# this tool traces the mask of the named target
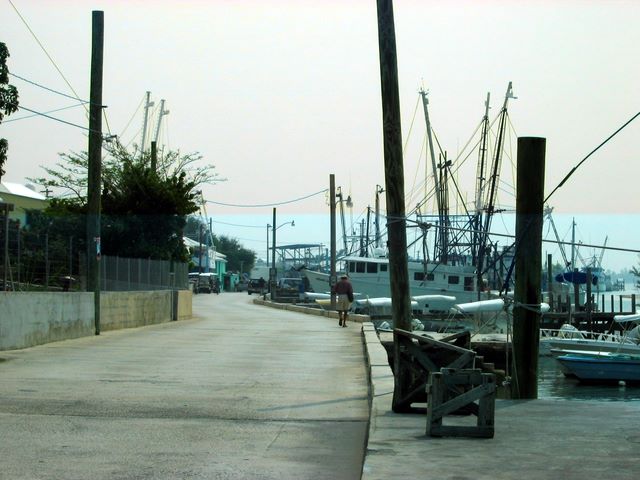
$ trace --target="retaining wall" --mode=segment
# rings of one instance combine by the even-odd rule
[[[0,351],[25,348],[46,343],[76,338],[95,334],[93,292],[0,292]],[[101,331],[105,331],[143,326],[171,321],[173,309],[172,291],[148,291],[144,292],[101,292]],[[177,304],[177,319],[182,320],[192,317],[192,295],[190,291],[178,291],[176,296]]]

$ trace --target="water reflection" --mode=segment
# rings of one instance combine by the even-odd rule
[[[586,385],[579,382],[576,379],[566,378],[560,369],[557,361],[550,357],[541,357],[539,361],[538,390],[538,398],[545,399],[584,400],[617,401],[629,401],[640,400],[640,386],[636,385],[630,386],[608,385]]]

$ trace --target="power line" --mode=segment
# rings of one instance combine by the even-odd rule
[[[44,113],[44,114],[48,114],[55,113],[61,111],[67,110],[73,108],[84,105],[84,103],[78,103],[80,104],[73,105],[52,110],[45,112]],[[31,115],[27,115],[20,117],[12,118],[3,121],[3,124],[35,117],[40,115],[38,114],[33,114]]]
[[[49,119],[65,124],[87,131],[90,132],[92,131],[87,127],[70,122],[54,117],[45,113],[36,111],[23,106],[24,105],[19,105],[19,110],[25,110],[34,114],[38,116],[42,116]],[[115,136],[111,135],[106,135],[101,132],[97,132],[103,135],[103,139],[107,140],[111,140]]]
[[[25,78],[21,76],[14,73],[9,72],[9,76],[10,75],[21,80],[38,87],[56,94],[64,97],[82,102],[82,104],[89,104],[90,102],[58,91],[51,88]]]
[[[72,86],[55,62],[44,46],[31,28],[26,20],[20,13],[17,8],[12,1],[13,0],[8,0],[11,5],[18,16],[22,21],[37,43],[58,72],[67,85],[76,96],[79,97],[77,93]]]
[[[228,223],[219,221],[211,220],[212,223],[225,225],[230,226],[248,228],[258,228],[263,229],[267,226],[265,225],[247,225]]]
[[[238,204],[230,204],[221,202],[217,202],[212,200],[205,200],[205,202],[221,206],[233,207],[246,208],[250,208],[273,207],[293,203],[307,199],[317,195],[326,193],[329,189],[324,189],[309,195],[290,200],[275,203],[263,204],[244,205]]]
[[[15,5],[12,0],[8,0],[10,4],[27,29],[60,75],[64,81],[76,97],[77,100],[80,100],[78,94],[62,72],[56,63],[46,49],[35,33],[31,28],[25,18],[21,14]],[[109,125],[105,110],[103,109],[102,111],[109,134],[111,136],[110,126]],[[87,115],[89,114],[89,110],[87,108],[85,103],[84,107]],[[63,123],[69,123],[64,121],[63,121]]]

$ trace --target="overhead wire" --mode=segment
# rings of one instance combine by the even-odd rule
[[[9,72],[9,76],[10,75],[25,82],[40,88],[56,94],[64,97],[82,102],[82,104],[89,104],[90,101],[79,98],[76,96],[72,96],[56,90],[16,74],[12,72]]]
[[[293,203],[307,199],[317,195],[326,193],[329,189],[324,189],[317,192],[301,197],[290,200],[284,201],[265,204],[233,204],[221,202],[210,200],[205,200],[205,202],[221,206],[233,207],[242,208],[252,208],[273,207]]]
[[[61,77],[79,101],[80,97],[52,57],[39,39],[26,20],[22,15],[15,5],[12,0],[8,0],[10,4],[18,16],[39,46],[45,54]],[[102,114],[103,114],[109,135],[112,136],[105,109],[102,107]],[[84,107],[87,117],[89,114],[89,110],[84,103]],[[63,122],[64,123],[70,123],[68,122]]]
[[[67,106],[45,112],[42,114],[48,114],[55,113],[84,105],[84,103],[81,103],[73,105]],[[3,125],[4,124],[17,121],[35,117],[41,114],[30,114],[32,115],[27,115],[20,117],[11,118],[3,121]]]
[[[64,120],[52,116],[45,113],[36,111],[29,108],[21,104],[18,108],[21,110],[25,110],[39,116],[42,116],[47,118],[53,120],[87,131],[91,132],[90,128],[80,125]],[[98,132],[101,133],[103,132]]]

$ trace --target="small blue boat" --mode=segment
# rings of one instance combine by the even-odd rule
[[[591,353],[578,353],[576,352],[556,357],[557,361],[561,364],[565,370],[579,379],[586,382],[617,382],[621,381],[630,382],[640,382],[640,356],[616,353],[597,352]]]

